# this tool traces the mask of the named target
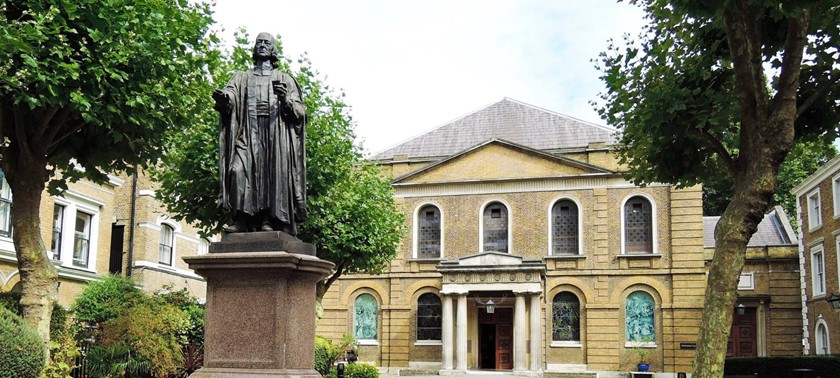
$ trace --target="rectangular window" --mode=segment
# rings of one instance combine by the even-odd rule
[[[11,215],[12,197],[11,189],[3,176],[0,176],[0,236],[7,237],[11,237],[12,229]],[[2,174],[1,170],[0,174]]]
[[[64,213],[65,207],[61,205],[56,204],[54,207],[54,214],[52,234],[51,247],[50,249],[53,253],[53,259],[57,260],[61,260],[62,230],[64,219]]]
[[[812,287],[813,295],[825,295],[825,267],[823,249],[822,245],[819,245],[812,248],[811,255],[811,268],[813,289]]]
[[[76,212],[75,228],[75,232],[73,252],[73,266],[86,267],[88,266],[90,233],[91,215],[80,212]]]
[[[833,213],[835,217],[840,217],[840,175],[837,176],[832,179]]]
[[[737,290],[754,290],[754,275],[753,271],[748,273],[741,273],[739,280]]]
[[[820,194],[818,190],[811,193],[807,196],[808,216],[809,229],[813,230],[817,228],[822,225],[821,212]]]
[[[161,226],[161,236],[159,248],[159,263],[167,265],[172,265],[173,244],[174,236],[174,232],[173,228],[165,224]]]

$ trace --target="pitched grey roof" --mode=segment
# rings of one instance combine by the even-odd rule
[[[538,150],[550,150],[585,147],[592,143],[602,142],[611,145],[615,139],[616,129],[587,122],[510,99],[506,98],[484,108],[464,116],[428,132],[372,156],[370,160],[386,160],[402,155],[407,155],[409,159],[445,157],[492,139],[500,139]]]
[[[766,214],[763,219],[759,224],[756,232],[751,238],[747,247],[782,246],[796,245],[797,239],[788,221],[784,210],[777,205],[773,210]],[[715,247],[714,231],[720,218],[719,216],[703,216],[704,232],[704,248],[710,248]]]

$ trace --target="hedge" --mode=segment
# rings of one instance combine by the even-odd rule
[[[840,371],[840,356],[802,356],[800,357],[748,357],[730,358],[726,359],[724,370],[724,375],[753,375],[759,378],[786,378],[798,376],[801,373],[794,373],[794,370],[801,369],[809,369],[813,371],[806,373],[802,377],[835,377]]]

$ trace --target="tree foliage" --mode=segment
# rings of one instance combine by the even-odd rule
[[[601,97],[600,115],[622,131],[618,152],[630,178],[636,184],[663,182],[682,187],[706,183],[731,182],[732,193],[719,221],[715,254],[710,267],[695,365],[695,377],[718,377],[722,375],[726,343],[731,324],[737,281],[744,264],[746,245],[764,214],[772,204],[781,165],[796,141],[807,141],[822,147],[835,138],[840,117],[840,68],[837,63],[840,38],[840,6],[837,1],[795,1],[741,0],[700,2],[680,0],[639,0],[630,2],[644,7],[648,24],[637,40],[627,35],[623,43],[611,43],[598,62],[606,88]]]
[[[51,306],[55,302],[57,274],[47,258],[41,237],[39,211],[42,192],[48,186],[54,194],[65,188],[66,183],[83,177],[96,182],[106,182],[108,173],[129,170],[155,162],[165,150],[164,135],[191,127],[200,95],[196,91],[206,79],[206,65],[217,57],[213,46],[216,41],[209,28],[212,23],[209,5],[179,0],[96,1],[91,0],[0,0],[0,159],[0,165],[13,192],[15,204],[12,208],[15,246],[22,285],[24,316],[46,340]]]
[[[336,263],[336,271],[319,286],[319,298],[343,272],[380,273],[396,255],[396,247],[403,233],[403,219],[393,200],[390,184],[375,168],[364,163],[359,147],[354,144],[355,135],[348,105],[343,101],[343,93],[336,93],[325,83],[305,55],[293,63],[286,57],[281,58],[278,68],[294,76],[301,88],[308,119],[306,128],[307,180],[307,202],[310,218],[300,225],[298,237],[317,246],[318,257]],[[178,218],[198,225],[205,234],[219,233],[227,216],[218,204],[219,183],[218,164],[219,147],[218,132],[218,114],[214,111],[210,95],[213,88],[206,87],[203,109],[193,116],[201,120],[200,124],[167,140],[171,150],[153,173],[153,178],[160,183],[159,196],[169,212]],[[252,61],[251,52],[253,42],[241,29],[237,34],[235,46],[211,67],[214,88],[224,86],[234,71],[249,69]],[[278,36],[276,44],[282,57],[282,45]]]

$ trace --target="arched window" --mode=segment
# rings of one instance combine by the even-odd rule
[[[570,292],[561,292],[555,296],[552,302],[552,341],[580,341],[580,303],[576,295]]]
[[[824,321],[819,321],[817,325],[815,334],[816,342],[816,351],[815,351],[817,355],[827,355],[831,354],[830,347],[829,337],[826,325]]]
[[[508,210],[504,204],[496,202],[490,204],[485,207],[483,215],[483,251],[486,252],[494,251],[508,253]]]
[[[572,200],[562,200],[555,203],[552,209],[552,255],[560,255],[579,254],[579,214],[577,205]]]
[[[441,341],[441,301],[439,297],[432,293],[425,293],[418,298],[417,309],[417,341]]]
[[[653,253],[653,220],[652,207],[649,200],[641,196],[636,196],[627,200],[624,206],[624,239],[625,253]]]
[[[417,258],[437,258],[441,257],[441,212],[435,205],[426,205],[419,210],[417,216],[417,239]]]
[[[378,327],[378,308],[376,300],[371,294],[361,294],[355,299],[354,306],[354,335],[357,340],[376,340]]]
[[[643,291],[637,291],[632,293],[627,297],[626,304],[626,340],[633,342],[654,342],[656,338],[655,335],[655,302],[651,295]]]
[[[160,237],[159,252],[159,263],[167,265],[172,265],[172,260],[174,241],[174,231],[173,227],[167,224],[162,224],[161,227]]]

